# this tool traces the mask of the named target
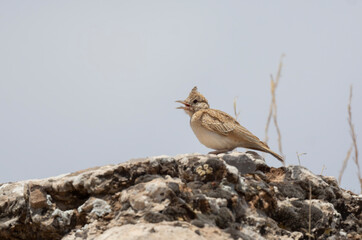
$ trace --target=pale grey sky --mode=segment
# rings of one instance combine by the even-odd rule
[[[319,175],[325,165],[323,174],[337,177],[347,151],[351,143],[347,121],[347,107],[350,83],[354,85],[353,115],[359,146],[362,152],[362,2],[350,0],[340,1],[194,1],[0,1],[0,176],[0,182],[47,177],[100,165],[119,163],[134,158],[166,154],[171,155],[196,152],[205,153],[211,151],[199,143],[189,127],[189,117],[176,108],[175,100],[186,98],[191,88],[197,85],[200,92],[208,98],[211,107],[233,114],[233,98],[238,97],[237,105],[241,112],[240,123],[262,139],[270,102],[270,74],[276,73],[281,54],[285,53],[283,73],[277,93],[278,112],[284,150],[288,164],[298,164],[296,152],[307,152],[301,158],[302,164]],[[355,165],[350,160],[341,186],[359,192]],[[275,128],[271,128],[269,146],[277,151]],[[269,165],[279,167],[280,163],[267,154],[266,159]]]

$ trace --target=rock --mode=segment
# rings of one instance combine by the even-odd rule
[[[97,217],[102,217],[107,214],[111,212],[111,208],[107,201],[98,198],[90,197],[86,202],[77,209],[79,213],[84,213],[90,215],[88,216]]]
[[[252,173],[256,170],[256,166],[255,161],[251,158],[245,153],[231,152],[233,153],[227,154],[226,154],[222,157],[225,162],[229,165],[236,167],[240,174]]]
[[[91,168],[73,173],[45,179],[0,184],[0,239],[98,239],[177,239],[307,239],[310,235],[315,239],[361,239],[362,229],[362,196],[339,188],[336,178],[316,175],[304,167],[298,166],[290,166],[278,168],[269,167],[261,156],[254,152],[246,152],[215,155],[185,154],[173,157],[165,156],[137,159],[115,165]],[[312,227],[309,233],[309,220]]]
[[[129,224],[109,229],[100,236],[96,237],[95,240],[119,240],[121,235],[121,239],[134,240],[144,239],[153,240],[167,240],[171,239],[176,240],[205,240],[209,239],[222,240],[229,238],[229,234],[225,233],[214,227],[199,229],[191,225],[185,224],[176,225],[165,222],[160,224],[141,223],[136,225],[129,225]]]
[[[47,201],[47,196],[44,190],[39,186],[39,187],[32,186],[30,187],[29,188],[29,199],[30,207],[36,209],[40,208],[44,208],[48,206]]]

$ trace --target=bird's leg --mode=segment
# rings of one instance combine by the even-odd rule
[[[210,154],[215,154],[216,155],[221,153],[225,153],[234,150],[232,149],[221,149],[223,150],[218,150],[207,153]]]

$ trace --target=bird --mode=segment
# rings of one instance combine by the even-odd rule
[[[179,100],[175,101],[184,105],[177,107],[177,109],[183,109],[190,117],[190,125],[199,142],[207,147],[216,150],[208,153],[211,154],[216,154],[225,153],[233,150],[238,147],[256,150],[268,153],[272,155],[284,164],[283,157],[271,150],[267,144],[262,141],[239,123],[235,118],[224,112],[219,110],[210,108],[208,101],[201,93],[199,93],[196,85],[191,91],[185,100]]]

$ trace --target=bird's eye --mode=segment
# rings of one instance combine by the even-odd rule
[[[195,98],[195,100],[193,100],[193,103],[196,104],[198,102]]]

